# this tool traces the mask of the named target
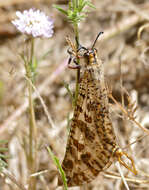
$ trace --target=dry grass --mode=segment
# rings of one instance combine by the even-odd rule
[[[56,10],[52,8],[52,4],[61,2],[61,6],[66,6],[66,2],[61,0],[51,2],[45,1],[26,3],[21,2],[16,4],[12,0],[10,4],[0,5],[0,12],[3,17],[0,21],[0,102],[0,140],[4,139],[8,141],[9,154],[11,157],[8,161],[8,167],[6,173],[0,177],[0,190],[15,190],[19,189],[11,178],[7,172],[11,173],[22,189],[26,187],[28,176],[27,165],[25,153],[27,150],[26,144],[28,141],[28,130],[29,126],[28,119],[28,106],[23,63],[17,54],[23,50],[22,42],[24,37],[17,34],[10,21],[14,16],[17,9],[21,10],[35,6],[46,12],[47,14],[51,14],[55,21],[55,35],[49,40],[36,40],[36,51],[39,59],[46,51],[51,50],[46,58],[39,63],[36,86],[48,109],[51,120],[49,122],[47,118],[37,93],[35,93],[35,106],[36,118],[38,129],[38,172],[43,171],[37,177],[37,190],[50,190],[61,189],[57,187],[57,180],[58,172],[53,162],[47,152],[45,145],[49,146],[61,162],[65,151],[67,136],[67,123],[68,113],[71,118],[72,108],[71,101],[63,82],[68,82],[72,90],[74,89],[75,79],[75,71],[67,69],[67,62],[68,56],[66,52],[67,48],[65,37],[68,35],[73,38],[73,30],[70,23],[66,21],[66,18]],[[106,0],[102,1],[96,0],[92,0],[97,9],[89,13],[87,19],[80,24],[80,40],[83,45],[89,47],[93,42],[96,36],[99,31],[104,31],[104,35],[99,40],[96,47],[100,58],[104,61],[106,76],[106,80],[112,91],[113,96],[128,112],[129,104],[127,92],[132,101],[138,107],[135,113],[136,118],[135,121],[129,120],[119,106],[111,100],[111,115],[113,124],[119,145],[133,157],[139,175],[135,176],[122,167],[123,172],[126,177],[130,189],[137,190],[149,190],[149,154],[148,143],[149,145],[148,131],[140,128],[137,123],[146,129],[149,127],[149,121],[148,117],[149,113],[149,61],[148,57],[149,31],[148,27],[149,19],[149,4],[148,0]],[[118,171],[113,163],[110,168],[103,172],[91,183],[82,187],[71,188],[77,190],[121,190],[125,189]],[[140,31],[140,41],[138,38],[138,31]],[[129,146],[133,141],[137,142]]]

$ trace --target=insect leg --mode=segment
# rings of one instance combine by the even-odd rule
[[[134,161],[130,156],[129,157],[127,153],[122,151],[121,149],[117,149],[115,153],[115,154],[118,159],[119,163],[120,163],[130,171],[136,175],[137,173],[137,171],[135,167]],[[131,162],[131,166],[130,166],[127,164],[122,160],[122,156],[126,156],[127,159]]]
[[[72,49],[70,47],[68,50],[67,48],[67,53],[71,55],[73,55]]]
[[[76,58],[72,58],[71,54],[70,57],[68,61],[68,68],[73,69],[80,69],[81,67],[81,66],[77,64],[77,62]],[[71,62],[75,63],[75,65],[70,65]]]

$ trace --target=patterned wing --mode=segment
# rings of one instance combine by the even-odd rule
[[[81,185],[86,182],[89,182],[95,178],[98,174],[108,164],[109,160],[112,155],[113,148],[115,147],[115,136],[113,132],[112,125],[109,116],[107,104],[108,98],[107,100],[106,88],[105,90],[101,88],[100,84],[102,81],[95,79],[94,74],[95,69],[91,70],[86,70],[79,85],[79,92],[77,104],[74,112],[74,116],[72,120],[69,138],[68,139],[66,151],[64,160],[62,164],[62,168],[64,169],[66,175],[68,186],[77,186]]]

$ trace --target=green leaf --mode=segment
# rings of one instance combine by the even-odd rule
[[[80,13],[86,5],[86,2],[84,1],[80,1],[79,4],[78,9]]]
[[[51,50],[49,50],[43,54],[38,60],[38,62],[39,62],[45,59],[48,55],[49,54],[53,51]]]
[[[95,8],[93,4],[90,1],[86,0],[78,0],[78,5],[76,1],[77,0],[72,0],[74,1],[69,1],[69,6],[67,10],[67,11],[63,9],[57,5],[52,6],[57,9],[61,12],[65,14],[66,15],[67,15],[68,20],[69,20],[75,24],[79,23],[82,20],[88,15],[83,13],[86,13],[90,11],[84,10],[86,6],[88,6],[92,8]]]
[[[64,82],[64,87],[65,87],[72,100],[73,100],[73,95],[69,87],[69,84],[65,83]]]
[[[3,168],[7,166],[7,163],[2,159],[6,159],[11,157],[10,156],[5,155],[1,153],[0,154],[0,172],[1,172]],[[8,148],[2,147],[0,147],[0,152],[4,152],[8,151]],[[2,145],[8,143],[8,141],[6,140],[0,140],[0,144]]]
[[[9,142],[6,140],[0,140],[0,144],[5,144]]]
[[[0,158],[3,158],[6,159],[11,157],[6,155],[0,154]]]
[[[95,6],[89,1],[80,0],[79,3],[79,7],[78,5],[79,11],[80,12],[82,12],[86,5],[87,6],[88,6],[92,8],[95,8]]]
[[[97,8],[89,1],[87,1],[86,4],[87,5],[92,8],[95,9]]]
[[[3,168],[7,166],[7,163],[0,158],[0,173],[3,169]]]
[[[35,72],[37,68],[38,64],[38,61],[36,57],[34,55],[34,58],[32,66],[32,71]]]
[[[57,5],[54,4],[53,7],[55,8],[66,15],[67,15],[67,11],[66,11]]]
[[[8,151],[8,148],[4,148],[0,147],[0,152],[4,152]]]
[[[59,171],[63,181],[64,187],[65,190],[68,190],[66,176],[65,178],[65,174],[58,159],[53,153],[49,147],[47,147],[47,149],[53,161],[57,167]]]

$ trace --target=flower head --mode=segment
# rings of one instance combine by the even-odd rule
[[[17,19],[11,22],[15,25],[15,26],[20,32],[28,35],[32,35],[34,37],[43,37],[48,38],[52,37],[53,33],[53,20],[51,19],[42,12],[40,10],[28,9],[30,10],[26,10],[22,13],[19,11],[16,12],[18,19]]]

